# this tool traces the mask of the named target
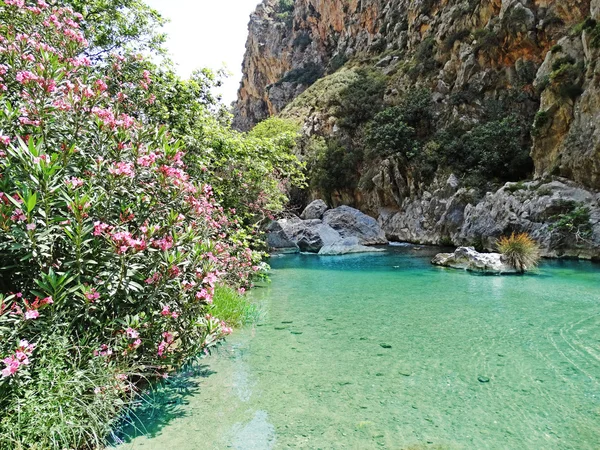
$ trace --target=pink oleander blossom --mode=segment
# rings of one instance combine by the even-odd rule
[[[110,225],[103,223],[99,221],[95,221],[97,222],[94,222],[94,230],[93,235],[96,236],[101,236],[110,231],[112,228]]]
[[[85,295],[86,299],[93,303],[94,302],[100,298],[100,294],[94,289],[91,289],[89,292],[85,293]]]
[[[109,173],[118,176],[123,176],[131,178],[135,176],[134,168],[132,163],[122,162],[118,162],[113,165],[113,167],[109,168]]]
[[[32,309],[28,310],[27,310],[24,315],[25,320],[33,320],[37,319],[40,315],[39,311]]]
[[[131,328],[127,328],[126,333],[127,337],[131,339],[135,339],[139,338],[139,332],[136,330],[130,327]]]

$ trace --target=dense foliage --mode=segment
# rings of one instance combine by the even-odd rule
[[[2,361],[0,384],[0,448],[76,448],[101,446],[115,418],[135,397],[141,381],[164,376],[194,356],[210,350],[242,320],[245,309],[233,306],[240,298],[231,289],[242,292],[251,285],[262,255],[249,248],[261,221],[282,208],[286,184],[300,181],[299,165],[290,153],[296,131],[279,123],[266,124],[249,136],[230,131],[226,116],[210,96],[211,74],[203,71],[187,82],[124,50],[95,62],[87,56],[94,46],[109,45],[102,39],[107,28],[101,24],[92,47],[87,34],[95,25],[72,9],[50,6],[43,1],[6,0],[0,3],[0,64],[0,354]],[[213,310],[215,288],[225,299]]]

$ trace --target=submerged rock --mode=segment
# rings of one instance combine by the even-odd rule
[[[342,237],[358,237],[360,245],[375,245],[388,244],[388,240],[376,219],[369,216],[352,207],[346,206],[342,206],[325,212],[323,216],[323,222],[339,232]]]
[[[324,256],[332,256],[349,254],[356,253],[381,252],[386,250],[360,245],[358,237],[351,237],[342,239],[330,245],[326,245],[319,250],[319,255]]]
[[[435,265],[460,269],[475,272],[499,274],[508,274],[517,273],[516,269],[504,263],[502,255],[498,253],[480,253],[471,247],[460,247],[453,253],[441,253],[435,256],[431,263]]]
[[[318,219],[322,219],[323,215],[328,209],[327,204],[322,200],[315,200],[306,207],[300,216],[301,219],[305,220]]]

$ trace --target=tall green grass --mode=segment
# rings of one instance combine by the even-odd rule
[[[212,315],[224,321],[230,326],[234,328],[240,328],[246,325],[252,324],[258,320],[260,313],[258,306],[250,301],[247,297],[230,288],[223,286],[216,287],[211,312]]]
[[[2,412],[0,419],[0,449],[27,449],[39,450],[54,449],[80,449],[103,448],[104,441],[119,414],[131,404],[135,395],[129,382],[117,379],[118,369],[86,354],[82,348],[74,346],[66,336],[54,335],[51,340],[41,341],[39,345],[43,349],[38,354],[35,364],[35,374],[23,373],[18,380],[3,381],[15,383],[12,390],[0,389]]]

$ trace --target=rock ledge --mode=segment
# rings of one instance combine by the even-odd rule
[[[514,274],[518,271],[510,266],[504,263],[502,255],[498,253],[479,253],[472,247],[460,247],[453,253],[440,253],[433,258],[432,264],[439,266],[461,269],[473,272],[496,274]]]

